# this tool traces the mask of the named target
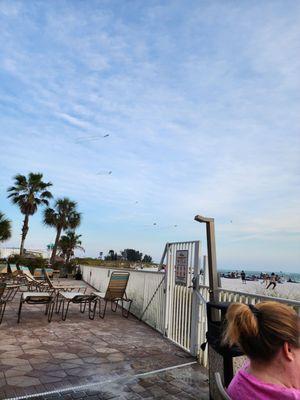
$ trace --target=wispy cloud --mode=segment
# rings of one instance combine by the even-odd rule
[[[144,4],[128,3],[115,5],[96,1],[75,4],[70,1],[45,3],[0,1],[0,80],[1,147],[5,149],[0,159],[1,208],[18,222],[18,215],[8,203],[2,190],[15,173],[41,169],[54,183],[55,195],[69,195],[78,201],[84,216],[83,231],[87,252],[92,254],[112,246],[139,246],[159,257],[164,240],[197,237],[199,227],[192,222],[194,214],[202,212],[216,217],[220,251],[224,258],[220,265],[234,261],[235,245],[243,246],[244,263],[255,240],[263,241],[270,255],[264,262],[271,264],[287,258],[294,269],[299,263],[299,252],[287,250],[286,254],[277,250],[288,235],[290,243],[296,243],[299,230],[299,148],[299,98],[300,10],[298,2],[231,3],[210,3],[190,1],[188,6],[179,2],[170,4],[151,2]],[[162,226],[178,224],[178,231],[161,230],[140,232],[139,227],[150,225],[154,220]],[[44,246],[43,231],[36,224],[28,240],[37,245]],[[77,142],[80,137],[100,137],[109,132],[108,139]],[[258,262],[262,253],[258,251],[251,263]],[[13,243],[17,241],[19,231],[14,229]],[[98,175],[102,171],[112,171],[112,175]],[[94,240],[95,231],[99,232],[99,241]]]

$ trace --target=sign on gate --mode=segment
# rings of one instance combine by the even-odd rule
[[[187,284],[188,266],[188,250],[177,250],[176,253],[175,274],[175,284],[182,284],[186,285]]]

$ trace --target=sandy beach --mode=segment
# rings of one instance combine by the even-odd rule
[[[222,278],[221,279],[222,288],[226,289],[239,291],[261,295],[265,295],[275,297],[280,297],[287,298],[300,301],[300,283],[290,283],[286,282],[282,284],[277,284],[276,288],[267,290],[261,280],[257,281],[248,281],[244,285],[240,279],[236,279]]]

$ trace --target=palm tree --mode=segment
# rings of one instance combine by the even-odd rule
[[[59,241],[58,247],[61,251],[62,255],[65,259],[67,264],[68,262],[69,264],[70,259],[74,254],[74,250],[76,249],[80,250],[84,252],[85,251],[83,247],[81,246],[82,242],[80,240],[81,235],[76,235],[75,231],[71,230],[67,230],[65,235],[61,236],[60,240]]]
[[[2,242],[8,240],[11,236],[11,221],[7,219],[6,219],[4,214],[0,212],[0,242]]]
[[[48,226],[56,228],[56,237],[50,261],[52,265],[55,260],[57,250],[60,238],[62,231],[69,229],[73,229],[77,228],[80,224],[81,220],[81,215],[76,209],[77,203],[65,197],[66,198],[57,199],[53,208],[48,207],[48,208],[44,210],[44,224]]]
[[[52,198],[51,192],[47,190],[53,184],[50,182],[43,182],[43,173],[29,173],[27,177],[23,175],[19,174],[14,177],[15,184],[7,190],[10,194],[8,196],[12,201],[13,203],[18,205],[22,214],[25,215],[22,230],[20,250],[20,255],[23,255],[24,251],[24,244],[29,228],[29,217],[36,213],[37,210],[40,205],[50,205],[48,200]]]

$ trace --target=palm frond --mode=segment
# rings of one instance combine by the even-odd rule
[[[5,218],[5,216],[4,214],[0,212],[0,242],[3,241],[8,240],[11,236],[11,222],[9,219]]]

